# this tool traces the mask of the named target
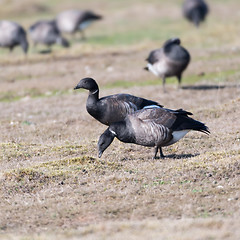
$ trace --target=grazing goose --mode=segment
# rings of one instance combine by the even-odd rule
[[[145,66],[145,70],[147,70],[151,72],[155,75],[162,78],[163,84],[163,89],[165,92],[165,79],[168,77],[176,76],[178,78],[179,86],[180,88],[182,72],[185,70],[188,65],[190,61],[190,55],[188,51],[184,48],[180,46],[180,42],[181,43],[179,38],[172,38],[165,42],[162,48],[151,51],[147,59],[146,60],[148,63],[146,68]]]
[[[198,27],[200,23],[204,21],[206,16],[208,13],[208,7],[205,1],[203,0],[185,0],[184,4],[183,5],[183,14],[185,17],[185,18],[194,23],[195,26]]]
[[[25,30],[18,24],[17,23],[5,20],[1,20],[3,21],[0,21],[0,47],[9,48],[11,52],[14,48],[14,47],[20,45],[22,48],[25,54],[27,53],[28,49],[28,43]]]
[[[85,78],[80,81],[74,89],[78,89],[81,88],[89,90],[89,94],[86,105],[86,108],[89,114],[97,120],[104,124],[109,126],[111,123],[120,121],[125,118],[127,114],[132,113],[137,110],[144,108],[145,106],[154,105],[158,105],[159,107],[163,107],[157,103],[157,102],[127,94],[117,94],[104,97],[99,99],[99,88],[95,80],[91,78]]]
[[[204,124],[189,117],[188,115],[192,115],[192,114],[181,109],[177,110],[172,110],[163,108],[155,107],[147,107],[147,108],[135,112],[126,116],[126,118],[122,121],[116,122],[111,124],[107,129],[100,137],[98,143],[98,153],[100,158],[104,151],[112,142],[115,137],[121,141],[127,143],[134,143],[139,145],[151,147],[155,147],[155,153],[153,158],[155,159],[157,156],[158,148],[160,151],[160,157],[163,158],[164,156],[161,147],[168,146],[175,143],[182,138],[191,130],[199,131],[208,134],[210,133],[208,129]]]
[[[29,33],[34,43],[34,45],[37,45],[38,43],[46,45],[49,47],[54,44],[59,44],[63,46],[64,47],[69,47],[69,44],[67,40],[62,37],[58,29],[57,29],[55,21],[50,21],[42,20],[44,21],[39,21],[32,25],[29,29]]]
[[[88,27],[94,21],[102,19],[102,16],[96,14],[91,11],[85,10],[87,11],[75,10],[67,10],[65,11],[60,13],[56,18],[56,23],[58,28],[61,32],[68,33],[72,34],[78,31],[80,31],[83,39],[85,38],[83,30]]]

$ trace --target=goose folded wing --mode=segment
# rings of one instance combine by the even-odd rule
[[[139,119],[143,121],[147,121],[151,120],[153,122],[157,124],[162,125],[170,129],[176,120],[177,118],[174,112],[175,111],[170,111],[166,109],[162,108],[151,108],[153,109],[148,109],[140,110],[134,113],[135,116]]]
[[[98,110],[100,111],[104,121],[109,123],[112,122],[116,122],[121,121],[125,118],[127,114],[131,114],[137,110],[137,107],[133,104],[130,102],[121,101],[116,99],[117,98],[106,97],[104,98],[102,98],[101,101],[98,102]]]

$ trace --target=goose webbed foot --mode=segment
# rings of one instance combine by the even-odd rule
[[[153,159],[161,159],[165,158],[164,153],[163,155],[162,148],[160,147],[155,147],[155,150]],[[160,157],[157,157],[158,149],[160,150]]]

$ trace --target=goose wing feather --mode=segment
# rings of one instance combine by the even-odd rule
[[[149,100],[144,98],[138,97],[128,94],[114,94],[116,95],[112,95],[101,98],[100,101],[113,101],[113,99],[114,99],[120,103],[122,102],[134,104],[136,106],[136,110],[144,108],[146,106],[152,105],[156,105],[162,107],[164,107],[157,102]]]

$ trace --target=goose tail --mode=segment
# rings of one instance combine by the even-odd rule
[[[210,134],[209,128],[203,123],[199,121],[189,118],[190,119],[192,120],[189,122],[189,123],[191,127],[191,130],[198,131],[204,133],[208,135]]]
[[[202,123],[203,126],[197,131],[199,131],[204,133],[208,135],[210,134],[209,128],[204,124]]]
[[[186,113],[185,114],[183,110],[183,113],[181,114],[177,114],[177,118],[172,128],[173,128],[173,131],[189,130],[198,131],[207,134],[207,135],[210,134],[209,128],[203,123],[187,116]]]

